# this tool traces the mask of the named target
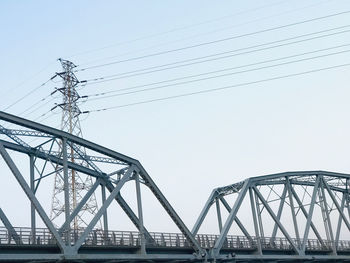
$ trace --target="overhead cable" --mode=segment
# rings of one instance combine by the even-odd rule
[[[152,34],[145,36],[113,44],[94,49],[83,51],[66,57],[74,57],[107,49],[117,46],[133,43],[138,41],[156,37],[160,36],[179,31],[187,30],[188,29],[199,26],[211,23],[232,17],[266,8],[268,7],[272,7],[278,5],[288,2],[289,1],[284,0],[282,1],[277,1],[277,2],[264,5],[245,10],[243,10],[233,14],[227,15],[217,18],[208,20],[193,24],[185,26],[175,28],[158,33]],[[315,4],[309,6],[314,6],[320,4],[318,3],[316,4]]]
[[[17,100],[2,110],[5,111],[9,109],[27,97],[39,89],[44,86],[54,78],[56,77],[56,75],[52,77],[45,82],[33,89]]]
[[[207,62],[234,57],[236,56],[258,52],[295,44],[322,38],[346,33],[350,33],[350,30],[346,30],[309,38],[281,44],[250,50],[250,49],[269,45],[287,41],[321,33],[332,31],[337,29],[346,28],[350,27],[350,25],[347,25],[339,27],[306,34],[284,39],[260,44],[219,53],[208,55],[190,59],[160,65],[131,71],[114,74],[97,78],[87,79],[85,85],[89,85],[101,83],[126,78],[142,75],[163,71],[177,68],[184,67]],[[219,55],[233,53],[239,51],[244,51],[237,53],[223,56],[219,57],[214,57]]]
[[[350,44],[346,44],[330,48],[322,49],[314,51],[283,57],[275,59],[267,60],[235,67],[229,68],[193,75],[152,83],[126,88],[108,92],[99,93],[95,94],[85,95],[88,99],[90,101],[102,99],[119,96],[131,94],[148,91],[160,89],[162,88],[176,86],[195,82],[223,77],[245,73],[270,68],[291,64],[301,62],[322,58],[337,55],[346,53],[350,51],[350,49],[311,57],[286,62],[255,68],[239,71],[197,79],[182,82],[172,83],[165,85],[153,87],[152,88],[138,89],[140,88],[158,84],[191,78],[210,74],[236,69],[277,61],[319,52],[337,48],[342,47],[349,46]],[[112,95],[106,95],[112,93],[119,93]]]
[[[314,70],[306,71],[285,75],[254,81],[241,83],[217,88],[208,89],[187,93],[172,96],[164,97],[148,100],[140,101],[138,102],[125,104],[109,107],[93,110],[85,111],[81,112],[84,114],[88,113],[105,111],[132,106],[143,104],[153,103],[154,102],[167,100],[195,95],[202,94],[230,89],[238,87],[246,86],[277,80],[299,76],[304,75],[330,70],[338,68],[346,67],[350,66],[350,62],[345,64],[335,65],[333,66],[315,69]]]
[[[166,85],[149,88],[147,88],[131,91],[127,91],[112,95],[103,96],[89,99],[90,101],[120,96],[138,93],[147,91],[151,91],[164,88],[169,87],[187,84],[205,80],[213,79],[235,75],[254,71],[281,66],[300,62],[316,59],[335,55],[343,54],[349,52],[350,52],[350,48],[349,50],[346,50],[317,56],[290,61],[261,67],[245,70],[213,76],[192,80],[181,82],[168,84]]]
[[[210,41],[188,46],[178,48],[154,53],[140,56],[122,60],[96,65],[79,69],[76,71],[82,71],[90,69],[102,67],[129,61],[138,60],[150,57],[162,55],[166,54],[185,50],[199,47],[218,43],[226,41],[240,38],[254,35],[268,32],[285,28],[299,25],[307,23],[325,19],[350,13],[350,9],[346,11],[340,12],[324,16],[314,18],[301,21],[283,25],[266,29],[261,30],[242,34]]]

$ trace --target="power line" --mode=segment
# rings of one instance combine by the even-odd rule
[[[196,64],[208,62],[228,58],[245,54],[248,54],[280,47],[295,44],[322,38],[336,35],[350,32],[350,30],[347,30],[309,38],[282,44],[251,50],[250,49],[278,43],[300,38],[321,33],[327,32],[343,28],[349,27],[350,25],[346,25],[339,27],[315,32],[293,37],[275,41],[264,43],[257,45],[247,47],[214,54],[175,62],[132,71],[110,75],[102,77],[90,79],[86,80],[86,85],[90,85],[95,84],[126,78],[142,75],[158,72],[166,70],[189,66]],[[233,53],[238,51],[244,51],[236,54],[229,55],[218,57],[214,56],[225,54]],[[203,60],[195,62],[189,62],[204,59],[206,60]],[[206,59],[204,58],[209,58],[214,57],[210,59]],[[246,51],[243,50],[250,50]],[[171,67],[164,67],[169,66]]]
[[[51,99],[47,101],[43,104],[38,106],[38,107],[35,108],[31,111],[22,117],[26,117],[40,109],[45,106],[52,102],[52,101],[56,99],[57,98],[51,98]],[[23,113],[19,114],[20,115]],[[44,101],[43,99],[42,101]]]
[[[56,99],[58,98],[52,97],[52,98],[44,103],[45,104],[40,105],[22,117],[30,116],[29,115],[45,106]],[[44,101],[49,97],[53,95],[53,93],[50,94],[46,97],[40,100],[36,103],[29,107],[25,110],[19,114],[17,115],[21,115],[25,112],[29,110],[27,109],[31,109],[34,106],[38,104],[43,101]],[[80,102],[77,102],[77,104],[80,104],[86,102],[84,101]],[[84,96],[80,97],[83,98],[87,98]]]
[[[47,111],[44,113],[40,115],[32,121],[38,121],[40,119],[42,120],[40,120],[41,122],[47,119],[52,116],[53,113],[52,112],[50,109],[49,111]],[[47,116],[46,118],[42,119],[41,118],[44,117],[49,114],[50,112],[51,114],[51,115]]]
[[[90,101],[113,97],[141,92],[158,89],[166,87],[174,86],[196,82],[215,78],[228,76],[260,70],[299,62],[321,58],[340,54],[349,52],[350,50],[345,50],[337,52],[330,53],[317,56],[290,61],[262,67],[250,69],[242,71],[227,73],[225,74],[207,77],[183,82],[173,83],[161,86],[133,91],[123,92],[124,91],[132,90],[140,88],[154,85],[186,79],[226,71],[263,64],[276,61],[283,60],[295,57],[302,56],[319,52],[325,51],[342,47],[349,46],[350,43],[343,45],[307,52],[297,54],[274,59],[266,60],[254,63],[247,64],[235,67],[227,68],[219,70],[197,74],[173,79],[167,80],[126,88],[116,90],[107,92],[86,95]],[[106,94],[118,93],[114,95],[108,95]],[[90,99],[90,97],[98,97],[94,98]],[[106,95],[108,96],[102,96]]]
[[[80,52],[66,57],[70,58],[99,51],[102,50],[108,49],[113,47],[128,44],[142,40],[143,40],[160,36],[179,31],[187,30],[187,29],[207,24],[222,20],[231,17],[255,11],[269,7],[271,7],[285,3],[288,1],[283,0],[285,1],[280,1],[273,3],[253,8],[247,10],[243,10],[239,12],[214,19],[208,20],[193,24],[185,26],[175,28],[158,33],[145,36],[125,41],[97,48]]]
[[[12,107],[30,95],[39,89],[44,86],[54,78],[53,76],[52,78],[51,78],[45,82],[33,89],[29,92],[27,93],[23,96],[8,106],[4,109],[2,110],[5,111]]]
[[[147,100],[127,104],[119,105],[111,107],[103,108],[95,110],[91,110],[82,112],[83,113],[88,113],[105,111],[114,109],[121,108],[138,105],[142,104],[146,104],[154,102],[168,100],[177,98],[190,96],[200,94],[223,90],[230,89],[237,87],[247,86],[260,83],[287,78],[304,75],[333,69],[338,68],[350,66],[350,62],[346,64],[342,64],[329,67],[320,68],[308,71],[306,71],[285,75],[279,76],[271,78],[263,79],[255,81],[242,83],[234,85],[226,86],[218,88],[209,89],[193,92],[180,94],[178,95],[171,96]]]
[[[89,97],[96,96],[100,96],[113,93],[145,87],[158,84],[195,77],[205,75],[241,68],[265,63],[272,62],[285,59],[319,52],[337,48],[348,46],[350,44],[346,44],[323,49],[297,54],[290,56],[283,57],[275,59],[267,60],[249,64],[243,65],[237,67],[227,68],[223,69],[189,76],[156,82],[127,88],[121,89],[115,91],[105,92],[97,94],[91,94],[87,96]],[[111,96],[106,96],[95,98],[89,99],[92,100],[100,99],[129,94],[141,92],[149,90],[159,89],[161,88],[178,85],[194,82],[215,78],[253,71],[265,68],[274,67],[281,65],[293,63],[301,61],[313,59],[321,57],[333,55],[348,51],[339,52],[318,56],[314,57],[290,62],[253,69],[221,75],[205,78],[189,81],[171,84],[157,87],[149,89],[145,89],[131,92],[126,92],[118,94]],[[28,110],[33,108],[33,107],[41,102],[46,100],[51,94],[35,103],[19,114],[21,115]],[[50,102],[56,98],[52,98],[52,99],[48,101],[44,104],[38,107],[33,109],[32,111],[25,115],[26,117],[46,105]]]
[[[52,62],[48,64],[40,70],[27,78],[18,84],[16,86],[5,91],[4,93],[7,93],[16,89],[20,87],[28,81],[31,80],[37,76],[48,68],[54,63]]]
[[[330,1],[332,0],[327,0],[322,2],[318,2],[314,4],[304,6],[300,8],[297,8],[283,12],[272,15],[267,16],[260,18],[237,24],[222,28],[203,33],[184,38],[179,39],[172,41],[170,41],[163,43],[132,51],[117,55],[94,60],[81,64],[80,65],[80,66],[110,59],[112,59],[123,56],[132,54],[138,52],[147,50],[160,47],[168,44],[172,44],[178,42],[186,40],[188,40],[202,36],[219,32],[225,30],[243,26],[249,24],[254,23],[268,19],[274,18],[283,15],[313,7]]]
[[[345,50],[337,52],[321,55],[308,58],[299,59],[297,60],[280,63],[256,68],[240,71],[213,76],[187,81],[169,84],[166,85],[149,88],[133,91],[123,92],[118,94],[112,95],[103,96],[91,99],[89,101],[103,99],[113,97],[126,95],[138,93],[148,91],[174,86],[186,84],[200,81],[212,79],[245,73],[270,68],[301,62],[316,59],[325,57],[330,56],[337,55],[345,53],[350,52],[350,48],[349,50]],[[277,59],[275,60],[279,60],[297,56],[301,56],[299,55],[296,55],[292,56]],[[264,61],[257,63],[252,64],[250,65],[265,63],[268,63]],[[237,68],[249,66],[247,64],[246,66],[241,66]],[[128,88],[131,89],[133,88]]]
[[[35,106],[46,100],[49,96],[50,97],[51,94],[50,94],[45,97],[37,101],[28,107],[18,114],[20,116],[26,112],[31,109]]]
[[[280,26],[270,28],[257,31],[234,36],[215,40],[211,41],[188,46],[175,49],[163,51],[145,55],[117,61],[102,64],[83,68],[76,71],[82,71],[95,68],[107,66],[124,62],[130,62],[128,61],[138,60],[150,57],[162,55],[175,52],[181,51],[198,47],[208,45],[214,44],[226,41],[235,39],[254,35],[268,32],[294,26],[303,24],[320,20],[350,13],[350,10],[345,11],[328,15],[314,18],[297,22],[292,23]]]

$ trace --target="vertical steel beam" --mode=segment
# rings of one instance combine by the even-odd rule
[[[10,243],[10,238],[12,237],[16,244],[18,245],[22,243],[20,236],[17,233],[10,222],[6,215],[0,207],[0,220],[2,221],[8,232],[9,238],[8,242]]]
[[[326,184],[326,182],[324,180],[323,176],[321,176],[320,188],[321,190],[323,205],[324,210],[326,218],[326,227],[328,228],[328,232],[330,237],[333,253],[334,254],[336,255],[337,251],[336,252],[336,248],[333,232],[331,221],[331,219],[329,213],[327,201],[324,189],[324,184]],[[321,207],[322,209],[322,206]]]
[[[108,234],[108,217],[107,210],[106,210],[103,215],[103,223],[105,235],[106,237]],[[106,201],[106,188],[104,184],[101,184],[102,203],[103,205]]]
[[[32,191],[21,174],[14,162],[5,149],[2,143],[0,143],[0,153],[5,161],[18,182],[30,201],[32,202],[36,210],[43,221],[53,235],[57,242],[60,249],[64,252],[66,251],[66,247],[63,242],[63,241],[57,231],[37,199]]]
[[[260,210],[260,205],[259,200],[257,196],[257,193],[254,191],[255,202],[257,215],[258,223],[259,224],[260,236],[263,240],[264,238],[264,230],[262,221],[262,217],[261,216],[262,210]]]
[[[35,209],[34,205],[31,201],[31,243],[34,244],[36,239],[36,224]],[[34,179],[34,157],[33,155],[29,155],[30,163],[30,187],[34,195],[35,188]]]
[[[68,164],[67,147],[67,139],[63,137],[62,142],[63,161],[63,165],[64,185],[64,201],[65,217],[65,221],[68,221],[70,214],[70,201],[69,194],[70,196],[69,187],[70,189],[69,184]],[[71,246],[71,228],[69,223],[66,227],[65,231],[66,243],[67,246]]]
[[[325,203],[323,199],[323,196],[321,190],[321,184],[320,187],[318,191],[319,199],[319,203],[321,210],[322,220],[324,227],[324,228],[326,235],[327,240],[329,243],[331,239],[328,226],[327,218],[325,208]]]
[[[219,237],[218,238],[215,243],[213,249],[213,255],[218,256],[225,240],[227,236],[227,234],[231,226],[234,219],[235,218],[244,198],[248,189],[249,183],[250,185],[250,181],[249,179],[245,181],[243,186],[240,191],[233,207],[224,225]]]
[[[87,237],[91,231],[105,211],[109,206],[116,196],[120,191],[124,184],[129,180],[131,176],[134,171],[134,165],[132,165],[128,170],[121,180],[117,183],[115,187],[109,196],[106,200],[106,201],[95,215],[86,228],[75,244],[72,250],[76,253],[84,242]]]
[[[339,240],[341,227],[342,223],[342,217],[340,213],[339,214],[338,223],[337,225],[336,236],[335,240],[336,248],[338,248],[338,244]],[[342,212],[344,211],[346,195],[344,192],[342,195],[341,206],[341,208],[340,206]]]
[[[312,196],[309,210],[307,218],[307,220],[303,237],[301,250],[305,255],[305,251],[309,233],[310,227],[312,221],[312,217],[314,209],[315,204],[316,202],[316,198],[320,182],[320,176],[317,175],[317,178],[316,178]]]
[[[286,195],[287,191],[287,188],[285,184],[284,187],[281,197],[279,208],[277,214],[277,219],[280,220],[281,218],[282,213],[285,202]],[[274,228],[272,232],[271,239],[274,240],[276,236],[278,228],[277,222],[276,224],[275,222]]]
[[[292,187],[290,183],[289,177],[286,177],[286,187],[287,185],[289,199],[291,211],[294,227],[294,229],[298,245],[298,248],[300,248],[300,238],[298,225],[296,216],[295,211],[293,196],[291,190]]]
[[[255,200],[253,192],[251,186],[249,189],[249,193],[251,208],[253,219],[255,233],[257,241],[257,244],[258,254],[262,255],[262,247],[261,240],[260,236],[258,223],[257,220]]]
[[[218,222],[219,232],[221,232],[222,228],[222,220],[220,206],[219,200],[217,197],[215,201],[216,205],[217,216]]]
[[[138,172],[135,176],[136,193],[137,199],[138,214],[139,220],[139,233],[141,241],[141,251],[139,251],[143,254],[146,254],[146,248],[144,230],[143,218],[142,203],[141,193],[140,184],[139,175]]]
[[[195,224],[192,229],[191,233],[194,235],[196,235],[198,232],[211,206],[212,205],[217,194],[216,189],[214,189],[210,195],[198,218]]]

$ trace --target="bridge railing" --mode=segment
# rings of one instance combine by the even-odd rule
[[[223,248],[227,248],[248,249],[255,249],[257,246],[257,242],[255,238],[249,239],[245,236],[241,236],[229,235],[225,240],[223,246]],[[219,237],[218,235],[217,235],[196,234],[196,239],[203,248],[212,248]]]
[[[14,228],[15,233],[11,233],[4,227],[0,227],[0,245],[55,245],[56,241],[47,228],[37,228],[34,235],[30,228],[20,227]],[[138,231],[114,231],[92,230],[89,234],[84,243],[85,246],[100,246],[139,247],[141,239]],[[190,244],[182,234],[171,233],[150,232],[152,240],[146,240],[147,247],[163,247],[186,248],[191,248]],[[223,249],[255,250],[257,247],[257,241],[256,237],[247,238],[246,236],[242,236],[228,235],[223,244]],[[292,247],[287,239],[283,238],[272,238],[267,237],[259,239],[263,250],[292,250]],[[332,247],[332,242],[327,240],[320,241],[316,239],[308,239],[306,246],[306,250],[313,251],[331,251]],[[213,247],[219,236],[215,235],[197,234],[195,238],[202,248],[209,249]],[[350,251],[350,241],[340,240],[337,244],[338,251]],[[71,231],[70,239],[73,245],[82,233],[84,229],[76,231]],[[292,240],[299,248],[301,244],[300,240],[294,239]],[[67,237],[65,233],[61,233],[64,241]]]
[[[34,235],[33,233],[32,233],[30,228],[22,227],[18,227],[14,228],[15,232],[11,233],[6,228],[2,227],[0,227],[0,243],[1,245],[5,244],[30,245],[39,245],[44,244],[42,245],[56,244],[56,241],[51,233],[48,229],[44,228],[37,228]]]

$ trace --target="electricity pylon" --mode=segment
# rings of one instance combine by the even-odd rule
[[[59,92],[62,94],[63,100],[61,104],[56,105],[53,109],[57,107],[62,108],[61,130],[82,138],[82,132],[79,117],[81,112],[78,105],[78,101],[81,99],[75,87],[80,83],[72,70],[76,67],[71,61],[60,59],[63,71],[55,74],[63,79],[63,88],[56,88],[55,92]],[[69,213],[72,213],[81,200],[93,185],[91,177],[83,177],[76,171],[72,169],[68,169],[69,193]],[[52,200],[51,212],[50,217],[52,221],[56,223],[60,217],[65,215],[64,182],[63,170],[60,166],[56,166],[56,170]],[[70,227],[74,230],[78,230],[87,226],[87,218],[91,217],[97,213],[98,209],[97,201],[94,193],[73,220]],[[89,166],[85,161],[76,158],[76,152],[86,154],[85,148],[77,145],[67,145],[67,152],[70,162],[86,166]],[[59,152],[62,157],[62,142],[59,151]],[[96,226],[97,228],[101,228],[100,221]]]

